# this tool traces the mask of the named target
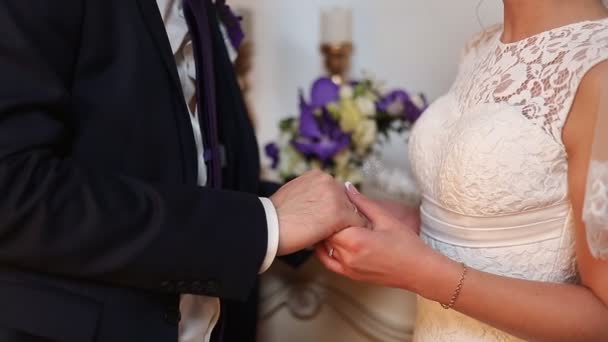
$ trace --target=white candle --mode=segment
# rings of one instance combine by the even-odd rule
[[[336,7],[331,9],[322,11],[321,16],[321,42],[324,44],[333,44],[352,43],[352,11],[349,9]]]

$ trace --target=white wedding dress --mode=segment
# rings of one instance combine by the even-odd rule
[[[567,155],[562,140],[562,131],[581,80],[592,67],[608,59],[608,19],[578,23],[545,32],[511,44],[501,43],[501,27],[488,30],[473,41],[465,52],[457,79],[448,94],[437,100],[419,120],[413,130],[410,142],[410,154],[413,170],[423,194],[421,235],[426,243],[447,256],[479,270],[505,276],[537,281],[563,283],[577,281],[572,211],[568,196]],[[436,342],[521,341],[515,337],[452,310],[443,310],[439,304],[420,298],[414,342]],[[437,284],[437,286],[453,286],[457,284]]]

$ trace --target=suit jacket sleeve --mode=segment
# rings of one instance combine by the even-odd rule
[[[165,292],[202,294],[234,299],[245,298],[252,287],[266,251],[267,230],[264,209],[256,196],[236,192],[218,191],[193,186],[149,184],[126,176],[99,173],[70,158],[70,141],[74,136],[74,128],[69,125],[70,86],[78,45],[80,1],[68,1],[74,5],[55,8],[55,2],[30,0],[0,0],[0,132],[0,266]]]
[[[279,257],[278,259],[285,263],[293,268],[298,268],[308,261],[312,255],[312,251],[305,250],[298,252],[292,254]],[[281,185],[277,183],[265,181],[262,181],[260,184],[259,195],[263,197],[271,197],[274,193],[280,189]]]
[[[276,192],[280,189],[281,185],[277,183],[266,181],[262,181],[260,182],[259,191],[259,196],[264,197],[270,197]]]

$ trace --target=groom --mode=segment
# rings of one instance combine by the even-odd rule
[[[62,1],[0,0],[0,307],[0,341],[131,342],[209,341],[215,329],[214,340],[221,340],[220,299],[241,299],[247,297],[258,273],[265,271],[275,258],[311,246],[347,226],[363,224],[343,190],[328,176],[314,171],[290,183],[268,198],[272,189],[259,182],[258,149],[224,44],[218,17],[230,31],[236,29],[222,1],[196,0],[171,1],[141,0],[66,0]],[[180,314],[180,301],[189,308]],[[180,28],[180,20],[186,20],[186,29]]]

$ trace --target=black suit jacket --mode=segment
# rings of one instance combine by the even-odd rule
[[[248,297],[267,248],[266,216],[257,195],[267,192],[259,182],[259,159],[257,145],[215,17],[213,21],[213,56],[215,63],[220,137],[226,148],[227,166],[223,169],[224,191],[197,187],[196,150],[190,121],[167,36],[155,0],[0,0],[0,326],[55,340],[69,342],[176,341],[179,294],[186,293],[241,299]]]

